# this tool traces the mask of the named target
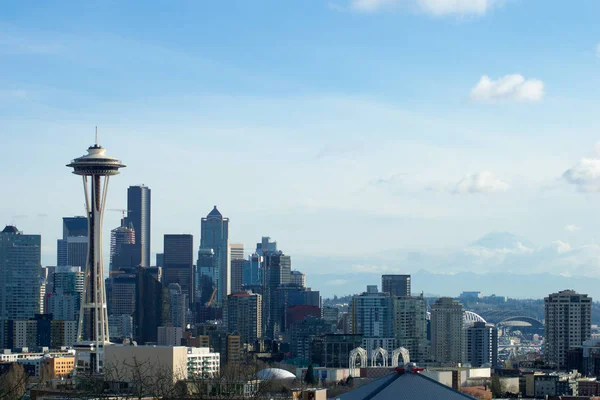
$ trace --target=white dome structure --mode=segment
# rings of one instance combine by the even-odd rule
[[[295,380],[296,376],[292,373],[286,370],[278,368],[269,368],[260,371],[256,373],[256,378],[260,380]]]

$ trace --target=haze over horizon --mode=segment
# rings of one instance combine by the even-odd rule
[[[322,0],[285,2],[268,0],[203,2],[9,2],[0,7],[0,122],[4,164],[0,176],[4,183],[0,220],[25,232],[42,234],[42,265],[54,265],[62,217],[83,214],[81,182],[64,166],[94,142],[94,126],[99,126],[99,143],[128,166],[110,182],[107,209],[126,209],[126,187],[143,183],[152,189],[152,257],[161,250],[165,233],[191,233],[199,245],[200,221],[215,205],[231,222],[231,243],[243,243],[250,252],[261,236],[271,236],[292,259],[292,267],[307,273],[308,283],[318,290],[326,267],[331,291],[349,273],[380,275],[385,272],[495,272],[600,277],[600,245],[594,228],[599,225],[600,157],[597,105],[600,95],[600,35],[596,24],[600,3],[529,0]],[[104,224],[106,253],[109,231],[119,224],[120,212],[107,211]]]

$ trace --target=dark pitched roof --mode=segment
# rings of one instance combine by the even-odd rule
[[[8,225],[2,230],[2,233],[9,233],[16,234],[19,232],[16,226]]]
[[[213,209],[207,216],[207,218],[215,217],[218,218],[222,218],[222,214],[218,211],[216,204]]]
[[[408,373],[392,373],[347,393],[340,395],[335,399],[344,400],[435,400],[441,399],[448,400],[463,400],[468,399],[473,400],[475,398],[455,390],[428,377],[418,373],[406,372]]]

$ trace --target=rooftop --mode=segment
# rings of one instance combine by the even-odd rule
[[[18,234],[19,232],[15,225],[7,225],[2,231],[2,233]]]
[[[347,393],[340,395],[335,399],[344,400],[384,400],[388,399],[399,400],[428,400],[433,399],[456,400],[475,399],[475,398],[453,389],[419,373],[410,371],[406,372],[402,372],[398,372],[390,374]]]

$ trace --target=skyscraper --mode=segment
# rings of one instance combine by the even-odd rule
[[[201,238],[200,249],[206,250],[211,248],[214,253],[214,258],[217,281],[216,284],[217,291],[216,296],[217,304],[222,305],[228,294],[231,294],[231,262],[229,240],[229,219],[223,217],[215,205],[213,209],[206,217],[201,219]]]
[[[394,332],[398,345],[408,349],[410,355],[410,359],[417,362],[426,360],[428,355],[427,346],[427,305],[423,296],[415,297],[407,296],[393,297],[394,309],[394,316],[393,318]]]
[[[135,245],[139,248],[140,256],[140,265],[145,267],[150,266],[151,224],[151,190],[146,186],[140,185],[138,186],[129,186],[127,194],[127,216],[125,226],[129,227],[131,223],[135,232]]]
[[[157,343],[157,327],[167,325],[170,319],[169,296],[169,291],[163,284],[154,278],[148,268],[138,267],[137,272],[136,295],[136,306],[134,316],[134,336],[138,344]]]
[[[353,321],[353,333],[363,335],[363,345],[369,353],[377,347],[382,347],[391,354],[396,347],[395,339],[393,331],[393,303],[392,298],[388,293],[378,292],[376,285],[369,285],[366,292],[352,298],[351,309]]]
[[[431,356],[436,362],[455,364],[462,362],[463,337],[463,309],[461,304],[448,297],[442,297],[435,302],[431,307]]]
[[[175,283],[168,284],[169,296],[170,318],[170,322],[172,326],[184,329],[186,328],[186,312],[188,308],[188,304],[187,295],[183,293],[181,288],[179,284]]]
[[[125,219],[123,218],[120,226],[112,230],[111,231],[110,254],[110,272],[116,271],[122,268],[129,268],[136,267],[141,264],[141,260],[140,253],[136,244],[135,243],[135,232],[131,223],[129,227],[125,225]]]
[[[284,254],[280,251],[269,250],[264,253],[263,260],[263,326],[264,326],[263,333],[266,337],[275,338],[285,330],[284,320],[285,312],[285,306],[280,300],[280,296],[279,289],[281,285],[286,285],[290,283],[291,257]]]
[[[579,294],[572,290],[566,290],[548,295],[544,300],[545,304],[545,324],[544,359],[547,364],[557,368],[565,369],[567,365],[567,354],[568,350],[582,346],[583,342],[587,340],[591,337],[591,309],[592,299],[585,294]]]
[[[223,309],[223,318],[224,324],[228,332],[238,333],[241,337],[244,344],[253,344],[256,340],[262,336],[262,296],[251,292],[238,292],[228,296]]]
[[[6,226],[0,233],[0,320],[26,320],[32,318],[40,309],[41,239],[40,235],[25,235],[14,226]]]
[[[65,320],[67,321],[78,320],[80,311],[81,302],[83,298],[84,286],[84,274],[81,267],[76,267],[58,266],[53,274],[53,292],[47,294],[48,312],[52,314],[54,320]]]
[[[57,266],[76,266],[84,268],[87,260],[88,234],[88,222],[86,217],[77,216],[75,217],[63,217],[63,237],[57,241]]]
[[[237,258],[231,260],[231,292],[234,293],[241,291],[243,282],[243,274],[245,265],[249,262],[246,260]]]
[[[189,234],[166,234],[164,237],[164,257],[163,278],[163,283],[167,288],[172,283],[176,283],[180,285],[182,293],[188,296],[188,302],[194,303],[194,279],[193,256],[193,236]]]
[[[244,254],[244,245],[242,244],[231,244],[230,247],[230,254],[231,260],[241,259],[245,259]]]
[[[382,292],[387,293],[394,297],[397,296],[411,296],[411,279],[410,275],[382,275]]]
[[[465,330],[465,355],[464,362],[470,363],[472,367],[476,367],[489,366],[493,368],[497,367],[498,351],[498,330],[493,324],[489,324],[485,322],[476,321],[471,323]]]
[[[96,143],[88,148],[88,154],[75,159],[66,166],[74,168],[73,173],[83,177],[85,204],[89,230],[88,235],[89,239],[85,278],[84,300],[78,326],[77,343],[75,343],[77,372],[93,372],[100,373],[102,369],[102,357],[104,346],[110,343],[109,339],[108,318],[106,306],[106,299],[102,253],[102,223],[108,185],[109,177],[119,173],[119,169],[125,167],[120,161],[105,154],[105,149]]]
[[[292,270],[290,273],[290,283],[293,285],[300,287],[306,287],[306,276],[305,274],[301,272],[296,270]]]

